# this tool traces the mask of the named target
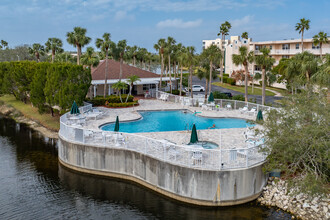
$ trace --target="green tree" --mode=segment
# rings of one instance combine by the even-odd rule
[[[254,52],[252,51],[249,52],[247,47],[243,46],[239,48],[239,54],[233,54],[232,56],[232,60],[235,65],[242,65],[244,66],[245,74],[245,102],[249,101],[248,100],[248,64],[253,62],[254,60]]]
[[[270,57],[269,56],[270,50],[271,49],[263,47],[265,48],[261,48],[260,51],[262,54],[255,57],[255,61],[257,65],[261,67],[262,71],[262,105],[265,105],[266,91],[265,89],[266,87],[265,83],[266,71],[271,69],[271,68],[275,62],[275,59]]]
[[[158,40],[157,44],[154,45],[154,49],[159,52],[159,53],[161,60],[161,68],[160,83],[159,87],[161,90],[162,86],[162,79],[164,72],[164,50],[166,46],[166,42],[165,39],[162,38]]]
[[[299,77],[306,83],[308,83],[309,82],[312,75],[317,72],[319,64],[318,65],[318,61],[313,54],[307,51],[305,51],[305,52],[297,54],[291,59],[290,60],[291,65],[288,66],[288,71],[291,72],[289,71],[295,72],[293,71],[298,71]]]
[[[248,39],[249,37],[248,36],[248,32],[243,32],[241,36],[243,39]]]
[[[134,45],[135,46],[129,47],[127,47],[128,52],[129,56],[133,59],[133,66],[136,66],[136,59],[138,48],[138,47]]]
[[[46,99],[44,91],[45,86],[47,78],[47,70],[49,69],[50,65],[49,63],[43,62],[42,63],[38,63],[36,66],[35,72],[33,76],[32,81],[30,85],[31,92],[30,93],[30,100],[33,105],[38,108],[39,113],[41,113],[45,112],[46,108]]]
[[[77,57],[73,57],[69,52],[62,52],[64,53],[59,53],[55,54],[54,62],[61,63],[70,63],[72,64],[77,63],[76,58]]]
[[[94,67],[98,66],[100,60],[99,59],[99,58],[92,47],[87,47],[86,51],[81,57],[81,64],[88,66],[90,70],[93,66]]]
[[[320,47],[320,57],[322,61],[322,45],[325,44],[329,43],[329,39],[328,41],[329,36],[327,36],[327,33],[320,31],[322,32],[319,32],[316,36],[315,34],[313,38],[313,42],[315,45],[319,45]]]
[[[169,36],[167,39],[166,43],[165,52],[167,54],[168,60],[168,66],[170,82],[170,93],[172,93],[172,82],[171,78],[172,80],[171,67],[171,56],[173,55],[173,51],[176,43],[176,40],[172,37]]]
[[[120,61],[120,68],[119,81],[121,81],[122,77],[122,68],[123,60],[125,55],[127,44],[126,40],[121,40],[116,44],[112,44],[113,50],[113,54],[115,58],[116,59]]]
[[[39,61],[40,63],[40,55],[44,55],[45,51],[44,46],[42,46],[42,45],[38,43],[34,43],[31,48],[30,46],[29,49],[29,53],[34,56],[36,57],[38,63]]]
[[[55,58],[55,54],[57,53],[61,53],[65,50],[62,49],[63,43],[62,45],[62,40],[61,40],[57,38],[48,38],[48,40],[45,44],[46,48],[45,46],[45,51],[47,52],[51,51],[52,55],[52,63],[54,63]]]
[[[215,69],[216,68],[212,65],[218,60],[221,59],[221,50],[215,45],[211,45],[211,46],[203,50],[202,54],[201,55],[209,64],[209,69],[208,67],[209,72],[208,77],[209,75],[209,79],[207,80],[209,83],[208,89],[209,89],[208,93],[210,94],[211,93],[212,75],[213,69]],[[206,89],[207,91],[207,86]]]
[[[283,170],[283,177],[288,179],[292,186],[299,187],[300,191],[310,193],[328,192],[329,174],[329,170],[330,162],[329,157],[330,135],[330,108],[326,93],[313,93],[312,88],[306,91],[303,90],[301,94],[290,96],[284,100],[282,111],[272,110],[263,124],[264,128],[265,142],[266,147],[262,149],[268,153],[266,166],[266,170],[279,169]]]
[[[67,36],[67,42],[77,48],[77,64],[80,65],[81,49],[86,45],[90,43],[91,39],[91,38],[86,36],[87,29],[79,27],[74,27],[74,31],[72,32],[68,32],[66,36]]]
[[[0,49],[7,48],[8,48],[8,44],[5,40],[1,40],[0,45]]]
[[[191,46],[188,46],[186,50],[186,60],[187,66],[189,69],[189,88],[190,90],[191,98],[193,98],[192,85],[193,66],[194,66],[197,60],[196,61],[195,47]]]
[[[221,24],[219,33],[216,35],[220,36],[221,34],[222,38],[222,44],[225,41],[225,36],[229,35],[229,30],[230,30],[232,26],[231,25],[228,21],[225,21],[225,22]],[[224,56],[224,52],[220,58],[220,71],[221,83],[223,83],[223,59],[222,59]],[[221,46],[221,51],[222,49],[222,45]]]
[[[105,60],[106,60],[105,75],[104,93],[104,98],[106,95],[107,88],[108,70],[108,56],[109,50],[111,47],[111,46],[113,43],[110,38],[111,37],[110,33],[104,33],[103,35],[103,39],[97,38],[96,41],[96,46],[97,48],[101,48],[101,50],[105,52],[106,55]]]
[[[181,97],[182,93],[183,76],[183,68],[186,64],[187,60],[187,49],[183,46],[182,46],[179,51],[177,55],[178,65],[180,69],[180,89],[179,94]]]
[[[295,27],[295,30],[300,32],[298,33],[301,34],[302,37],[301,38],[302,52],[304,52],[303,41],[304,32],[305,30],[309,30],[310,26],[310,20],[308,19],[303,18],[299,20],[301,21],[297,23]]]
[[[324,62],[319,66],[318,70],[311,78],[312,81],[317,84],[321,86],[321,87],[325,87],[329,89],[327,90],[330,90],[330,54],[326,54],[324,58]]]
[[[130,86],[129,95],[128,94],[125,102],[127,102],[127,101],[129,97],[132,93],[132,91],[134,84],[135,83],[139,81],[141,81],[140,77],[139,77],[135,75],[132,75],[128,77],[127,80],[127,84],[128,82]]]
[[[127,88],[127,84],[121,81],[118,81],[118,82],[112,85],[113,89],[115,89],[119,95],[121,103],[123,103],[121,95],[121,90],[126,90]]]
[[[218,78],[217,77],[217,75],[215,71],[213,71],[213,66],[210,66],[210,62],[208,57],[203,54],[201,54],[200,66],[197,70],[197,76],[200,80],[204,78],[206,82],[205,85],[205,103],[207,100],[208,90],[209,86],[211,86],[210,80]],[[203,52],[204,53],[205,49]],[[212,46],[214,46],[213,44]]]

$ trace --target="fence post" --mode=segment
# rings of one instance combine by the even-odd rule
[[[222,98],[220,101],[220,107],[222,108],[223,107],[222,104]]]
[[[247,153],[246,154],[246,169],[248,166],[248,157],[249,151],[250,150],[246,149]]]
[[[234,109],[237,109],[236,106],[237,108],[236,104],[237,106],[237,101],[235,99],[234,105]]]
[[[257,113],[259,110],[259,104],[257,104]]]

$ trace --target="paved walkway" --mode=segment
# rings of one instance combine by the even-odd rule
[[[166,102],[158,100],[139,100],[140,105],[136,107],[115,109],[101,108],[101,109],[105,114],[101,119],[93,120],[89,120],[84,127],[91,129],[99,129],[100,126],[107,123],[115,122],[117,115],[120,121],[138,120],[141,116],[137,111],[150,110],[168,110],[187,109],[193,112],[202,112],[197,115],[208,117],[240,118],[250,120],[255,120],[255,115],[242,114],[239,110],[227,110],[223,109],[219,111],[209,110],[203,110],[199,107],[189,107],[176,103]],[[244,134],[245,128],[233,128],[229,129],[217,129],[199,130],[198,132],[199,140],[204,141],[210,141],[222,146],[222,149],[226,149],[245,148],[246,146]],[[161,140],[166,140],[178,144],[188,144],[190,137],[190,131],[172,131],[170,132],[162,132],[140,133],[138,134],[148,137]]]

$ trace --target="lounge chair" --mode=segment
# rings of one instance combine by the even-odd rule
[[[227,103],[225,107],[227,110],[231,110],[232,109],[232,105],[229,103],[228,104]]]
[[[251,115],[255,115],[257,112],[257,111],[256,107],[254,107],[250,110],[246,112],[250,115],[251,113]]]
[[[247,112],[248,111],[248,107],[247,106],[243,106],[245,107],[239,109],[241,114]]]

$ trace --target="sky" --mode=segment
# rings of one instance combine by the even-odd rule
[[[305,34],[305,38],[311,38],[320,31],[324,31],[330,35],[330,0],[182,0],[178,1],[170,0],[0,0],[0,38],[8,42],[10,47],[26,44],[40,43],[44,44],[50,36],[62,39],[65,50],[73,51],[77,50],[66,41],[66,33],[72,31],[74,27],[79,26],[87,29],[87,35],[93,39],[89,45],[95,47],[95,40],[102,37],[103,33],[107,32],[111,34],[111,39],[116,42],[123,39],[127,40],[128,44],[147,48],[150,52],[155,52],[153,45],[161,38],[173,37],[179,42],[186,46],[195,46],[198,53],[202,50],[202,40],[215,39],[219,30],[220,24],[228,20],[232,25],[229,35],[235,36],[247,31],[254,41],[282,40],[301,37],[299,33],[295,31],[295,24],[303,17],[311,20],[310,28]]]

